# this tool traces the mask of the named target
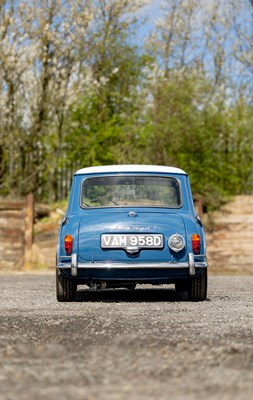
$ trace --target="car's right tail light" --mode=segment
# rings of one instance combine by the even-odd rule
[[[192,237],[192,247],[194,254],[199,254],[200,252],[200,235],[196,234],[193,234]]]
[[[73,248],[73,237],[70,235],[66,235],[64,239],[64,245],[65,251],[67,255],[71,255]]]

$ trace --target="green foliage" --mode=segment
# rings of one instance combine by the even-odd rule
[[[93,84],[87,89],[85,97],[77,100],[70,108],[67,123],[67,127],[68,133],[65,139],[65,143],[67,147],[68,157],[72,160],[78,159],[80,166],[126,163],[133,162],[136,157],[136,142],[138,139],[137,125],[142,129],[145,125],[144,120],[140,121],[140,118],[145,102],[141,97],[141,90],[143,83],[143,68],[150,63],[150,57],[138,54],[137,50],[134,46],[130,47],[128,43],[121,43],[118,49],[118,53],[116,59],[108,57],[103,59],[105,65],[100,65],[99,75]]]
[[[253,114],[253,109],[241,101],[228,107],[225,101],[214,101],[212,85],[203,77],[194,75],[193,73],[180,75],[176,73],[167,78],[158,79],[153,85],[148,87],[149,98],[149,107],[141,95],[144,91],[133,90],[131,94],[131,104],[128,109],[116,100],[113,112],[99,114],[100,107],[107,109],[110,105],[100,92],[95,92],[73,105],[70,111],[70,126],[66,141],[69,157],[73,160],[78,159],[80,166],[126,163],[141,163],[179,166],[186,171],[190,176],[193,191],[195,196],[202,199],[208,209],[213,209],[218,207],[232,195],[252,192],[252,146],[253,138],[251,126]],[[113,94],[113,82],[107,82],[107,91],[111,85]],[[125,79],[122,74],[117,79]],[[141,75],[141,67],[138,74]]]
[[[209,209],[216,208],[231,195],[253,192],[253,108],[248,98],[244,100],[252,88],[242,77],[241,96],[233,89],[240,86],[240,79],[230,71],[225,75],[236,59],[252,68],[251,53],[240,52],[240,38],[248,39],[248,44],[252,43],[250,35],[243,35],[249,24],[243,24],[243,16],[236,21],[233,17],[226,27],[224,18],[215,8],[204,16],[196,2],[168,2],[173,6],[160,22],[150,39],[149,53],[136,45],[136,30],[139,14],[134,14],[139,7],[139,2],[110,0],[53,2],[50,8],[43,1],[38,8],[34,7],[35,1],[29,2],[14,2],[7,13],[2,13],[0,19],[0,30],[3,34],[0,49],[0,195],[22,195],[33,192],[38,200],[57,201],[67,198],[73,172],[79,168],[94,165],[129,163],[161,164],[177,166],[189,172],[194,195],[202,199]],[[233,23],[239,24],[234,32],[238,37],[234,47],[225,40]],[[200,39],[193,22],[198,22]]]
[[[252,134],[249,130],[249,125],[245,123],[249,118],[246,105],[235,105],[228,108],[223,104],[212,102],[212,88],[203,78],[191,76],[184,76],[178,77],[176,73],[168,79],[164,79],[155,86],[153,90],[154,106],[151,110],[149,117],[149,132],[146,138],[146,160],[151,163],[177,166],[187,171],[190,175],[193,191],[197,197],[201,197],[209,209],[218,207],[228,196],[241,193],[252,189]]]

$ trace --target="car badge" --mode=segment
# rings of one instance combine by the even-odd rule
[[[128,216],[131,217],[136,217],[137,215],[137,213],[133,211],[132,211],[128,213]]]

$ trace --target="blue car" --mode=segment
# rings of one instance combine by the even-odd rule
[[[190,301],[203,301],[207,297],[207,266],[205,234],[202,223],[195,210],[188,175],[182,170],[174,167],[141,165],[114,165],[80,169],[74,174],[67,212],[61,223],[58,239],[56,263],[56,290],[57,300],[65,302],[74,301],[79,283],[93,289],[120,288],[134,289],[137,284],[150,284],[155,285],[174,284],[176,291],[187,292]]]

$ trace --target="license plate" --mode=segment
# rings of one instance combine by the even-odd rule
[[[142,234],[138,235],[128,234],[103,234],[101,237],[101,248],[108,249],[127,249],[132,247],[142,249],[160,249],[164,247],[163,238],[163,234]]]

